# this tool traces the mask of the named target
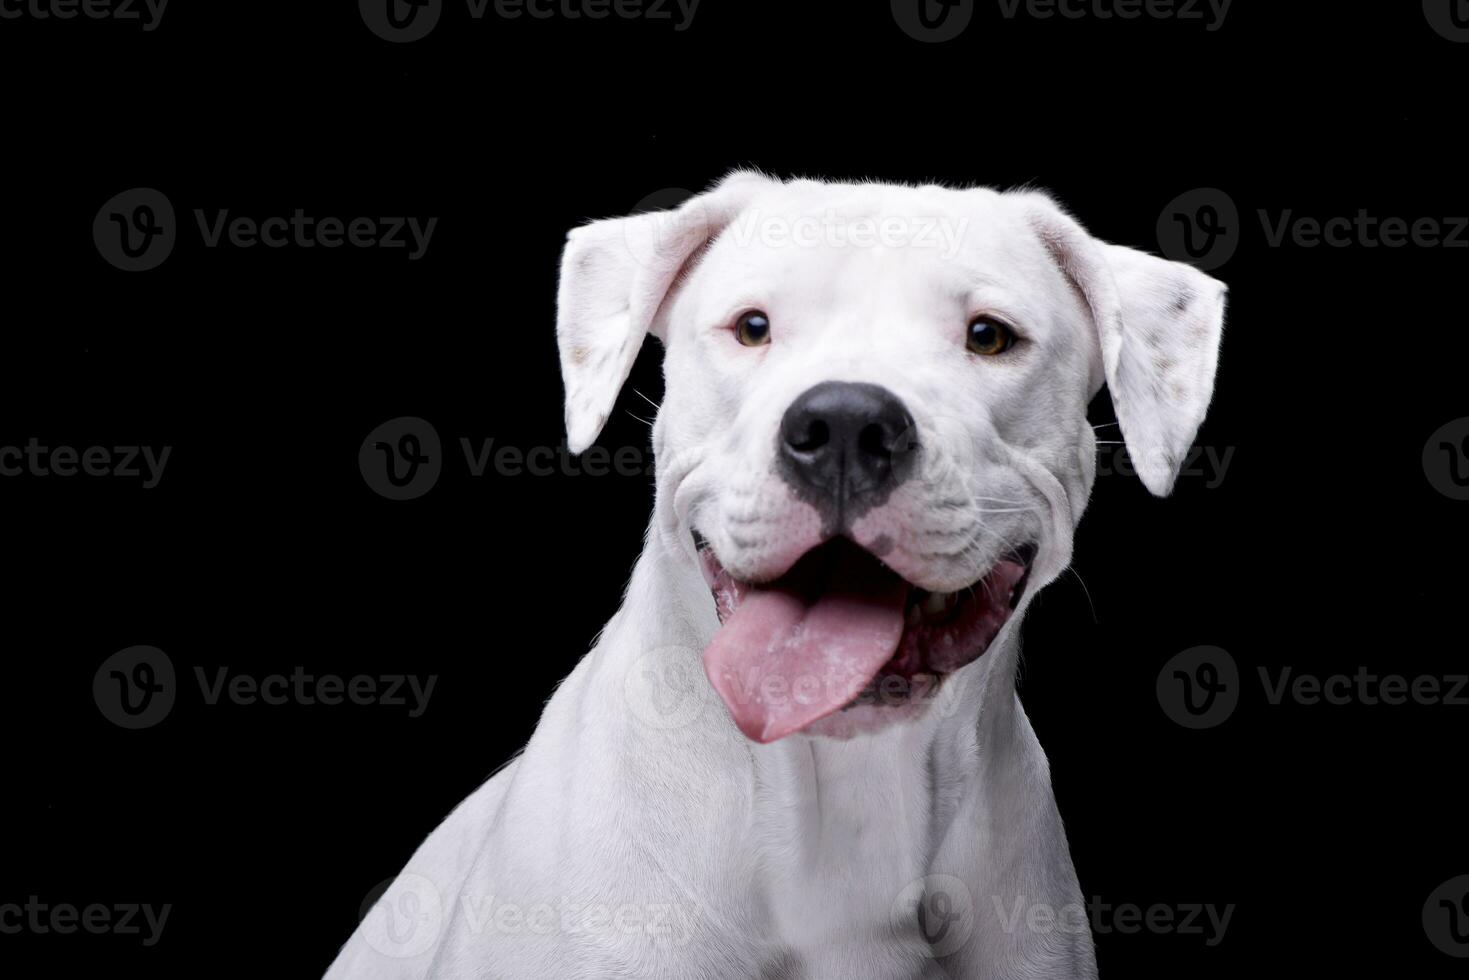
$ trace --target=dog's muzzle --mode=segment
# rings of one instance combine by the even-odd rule
[[[756,742],[770,742],[809,728],[816,734],[870,729],[920,712],[947,677],[983,655],[1019,606],[1036,552],[1033,541],[1009,542],[964,587],[939,593],[920,586],[883,562],[883,545],[875,552],[854,536],[854,521],[884,504],[917,469],[921,449],[912,415],[894,392],[872,383],[824,382],[802,393],[783,414],[776,449],[776,470],[798,499],[819,513],[822,529],[787,568],[743,580],[728,572],[707,540],[693,527],[693,542],[721,624],[703,654],[704,670],[741,731]],[[822,728],[823,719],[851,711],[850,715]]]

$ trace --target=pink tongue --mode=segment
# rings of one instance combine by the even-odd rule
[[[768,743],[797,731],[851,702],[895,653],[903,633],[908,584],[873,561],[839,563],[831,581],[812,604],[795,590],[776,586],[750,588],[702,655],[706,673],[742,732],[755,742]]]

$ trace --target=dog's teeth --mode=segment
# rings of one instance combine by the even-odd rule
[[[926,598],[923,604],[923,612],[928,615],[940,615],[949,606],[953,593],[933,593]]]

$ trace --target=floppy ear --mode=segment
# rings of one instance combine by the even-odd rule
[[[1128,453],[1141,480],[1155,496],[1168,495],[1211,401],[1222,330],[1227,286],[1191,266],[1095,239],[1045,195],[1030,193],[1021,196],[1028,221],[1085,300],[1097,332],[1100,363],[1094,367],[1092,396],[1104,381],[1110,391]]]
[[[688,263],[708,244],[770,179],[753,172],[736,171],[707,192],[689,199],[676,209],[597,221],[570,231],[562,259],[558,299],[557,335],[565,394],[565,415],[569,449],[578,454],[590,446],[602,430],[648,332],[663,337],[658,312]]]

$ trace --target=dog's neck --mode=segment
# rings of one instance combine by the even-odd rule
[[[785,865],[819,877],[822,869],[851,868],[854,845],[863,848],[857,862],[892,861],[892,876],[913,875],[940,844],[963,798],[975,791],[995,754],[1002,754],[1015,729],[1016,629],[1010,629],[977,661],[945,679],[945,693],[917,719],[843,741],[797,734],[765,746],[746,741],[711,690],[709,702],[693,723],[701,726],[700,734],[729,749],[720,759],[748,760],[748,768],[727,775],[750,787],[751,833],[792,858]],[[634,571],[623,606],[603,641],[612,641],[622,661],[617,677],[650,651],[674,651],[693,660],[698,681],[703,679],[698,659],[719,626],[712,598],[690,552],[669,546],[672,535],[661,535],[655,525]],[[687,744],[686,731],[673,737]]]

